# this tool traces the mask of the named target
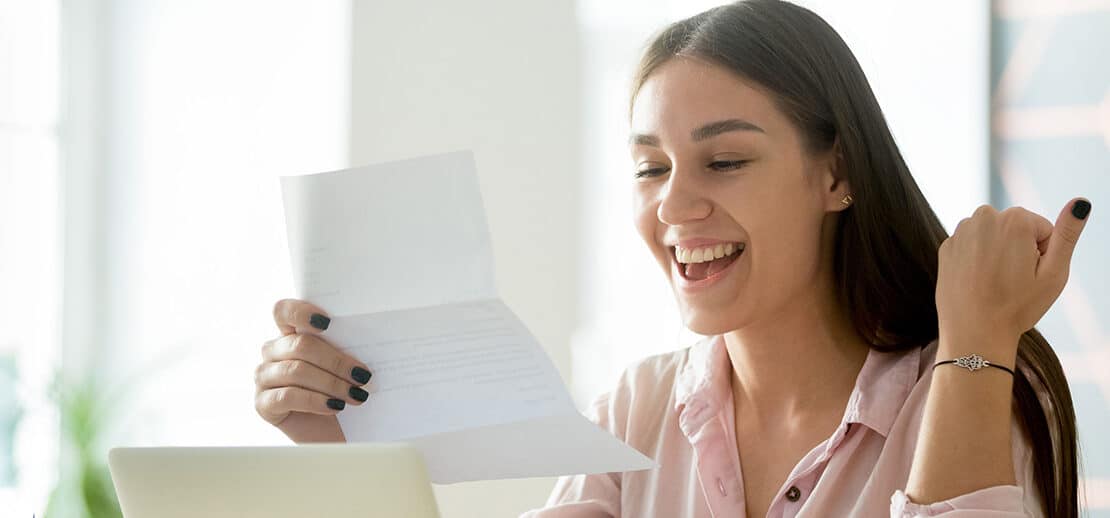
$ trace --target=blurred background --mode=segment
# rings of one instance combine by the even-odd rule
[[[113,495],[104,465],[107,448],[118,445],[228,445],[287,444],[286,438],[255,415],[253,375],[261,344],[276,333],[270,314],[273,302],[292,293],[277,177],[460,149],[474,149],[503,295],[548,350],[580,407],[611,384],[627,363],[644,356],[689,345],[664,279],[632,229],[626,113],[630,74],[646,38],[666,23],[718,4],[703,0],[424,1],[418,2],[247,0],[0,0],[0,442],[0,508],[5,516],[43,516],[113,516]],[[1098,206],[1110,201],[1110,0],[885,2],[880,0],[803,1],[837,28],[861,61],[917,181],[949,230],[982,203],[1025,206],[1053,220],[1067,199],[1084,194],[1097,206],[1075,258],[1068,288],[1040,325],[1064,363],[1076,399],[1090,517],[1110,517],[1110,273],[1110,227],[1101,223]],[[543,504],[554,479],[526,479],[436,487],[444,518],[509,516]]]

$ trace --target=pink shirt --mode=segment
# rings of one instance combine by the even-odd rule
[[[529,511],[521,518],[619,517],[656,518],[746,517],[739,456],[736,448],[730,362],[722,339],[713,336],[687,349],[643,359],[627,369],[614,389],[595,400],[588,415],[594,421],[657,462],[659,467],[644,471],[560,477],[544,509]],[[1033,482],[1031,448],[1015,417],[1013,424],[1013,456],[1017,485],[989,487],[925,506],[909,501],[902,491],[907,482],[930,383],[937,342],[923,348],[894,353],[871,350],[858,376],[840,424],[833,434],[803,457],[790,474],[768,510],[767,517],[913,517],[917,516],[974,517],[1042,517],[1040,498]]]

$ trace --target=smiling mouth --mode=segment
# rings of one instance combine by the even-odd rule
[[[689,249],[677,247],[672,247],[672,254],[677,264],[679,272],[685,279],[696,282],[706,279],[724,270],[742,254],[746,248],[746,243],[723,243],[712,246]]]

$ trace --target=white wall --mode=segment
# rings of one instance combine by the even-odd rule
[[[578,258],[585,253],[578,241],[581,187],[580,118],[578,43],[573,2],[522,2],[511,0],[435,0],[423,2],[354,2],[351,131],[351,160],[355,165],[456,149],[474,149],[490,229],[500,292],[549,352],[565,379],[570,376],[569,342],[576,320]],[[444,518],[514,516],[525,509],[541,506],[552,487],[553,478],[471,483],[437,487],[437,496]],[[414,199],[413,210],[435,210]]]

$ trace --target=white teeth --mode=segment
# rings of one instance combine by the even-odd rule
[[[675,246],[675,256],[679,263],[688,264],[706,262],[723,257],[727,256],[745,249],[744,243],[728,243],[726,244],[719,244],[707,247],[688,249]]]

